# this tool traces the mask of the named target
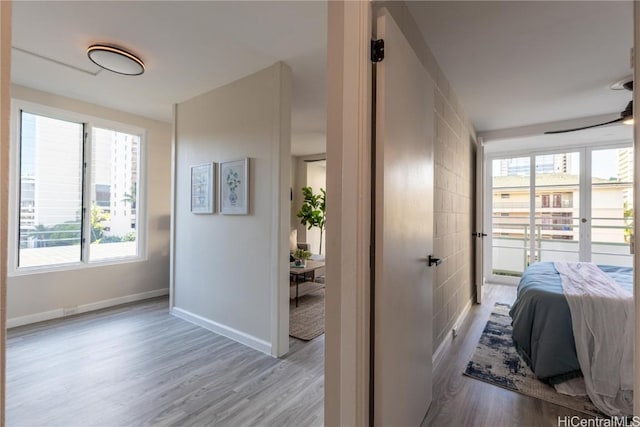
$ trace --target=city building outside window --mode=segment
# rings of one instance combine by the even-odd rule
[[[92,125],[89,120],[70,120],[20,109],[20,122],[17,142],[16,171],[19,182],[16,207],[18,221],[14,221],[17,236],[14,267],[18,270],[88,264],[94,262],[117,262],[138,257],[142,254],[139,218],[140,202],[139,197],[142,132],[132,132],[113,126]]]

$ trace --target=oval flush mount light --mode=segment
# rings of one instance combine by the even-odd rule
[[[89,59],[97,65],[109,71],[125,75],[141,75],[145,72],[144,63],[138,57],[127,51],[121,48],[109,45],[101,44],[95,44],[88,47],[87,52]]]

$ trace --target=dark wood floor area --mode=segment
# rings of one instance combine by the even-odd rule
[[[439,365],[434,367],[434,399],[426,418],[423,422],[423,426],[469,426],[478,427],[539,426],[558,426],[558,417],[571,416],[583,417],[585,415],[566,408],[503,389],[462,375],[473,353],[492,310],[495,302],[513,303],[516,296],[516,288],[512,286],[487,285],[485,289],[483,304],[473,306],[460,333]]]
[[[324,374],[324,337],[319,337],[307,343],[292,339],[290,355],[278,360],[170,315],[167,298],[158,298],[141,303],[10,330],[7,345],[7,426],[133,426],[148,425],[201,426],[208,425],[225,426],[266,425],[273,426],[323,425]]]

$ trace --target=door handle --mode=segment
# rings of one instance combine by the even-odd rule
[[[430,255],[428,257],[428,266],[430,267],[434,265],[438,266],[439,265],[442,263],[442,259],[433,257],[434,256]]]
[[[478,233],[472,233],[472,236],[480,238],[482,238],[487,236],[487,234],[480,232],[476,232]]]

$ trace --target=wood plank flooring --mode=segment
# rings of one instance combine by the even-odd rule
[[[487,285],[482,305],[474,305],[461,329],[461,333],[455,339],[440,363],[434,367],[434,399],[422,426],[469,426],[480,427],[525,426],[558,426],[558,417],[571,416],[585,417],[584,415],[566,408],[513,392],[462,375],[473,353],[496,301],[512,304],[516,296],[516,288],[511,286]]]
[[[280,361],[170,315],[166,297],[120,307],[10,330],[7,348],[7,426],[206,426],[314,426],[323,424],[324,364],[324,338],[320,337],[308,343],[291,339],[291,354]],[[495,302],[513,303],[515,296],[515,287],[489,285],[487,289],[484,304],[473,307],[458,336],[434,370],[434,400],[422,426],[558,426],[558,416],[582,415],[570,410],[466,377],[462,373],[470,359]]]
[[[324,336],[307,343],[292,338],[290,355],[278,360],[170,315],[166,297],[144,302],[10,330],[7,345],[7,395],[6,426],[110,426],[169,425],[192,426],[214,425],[221,426],[266,425],[273,426],[323,425],[324,371]]]

